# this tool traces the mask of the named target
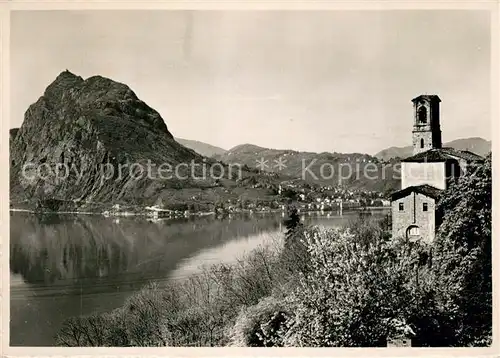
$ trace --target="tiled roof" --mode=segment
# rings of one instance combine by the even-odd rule
[[[441,148],[439,149],[431,149],[424,152],[419,153],[409,157],[402,160],[402,162],[443,162],[449,160],[455,160],[458,158],[466,160],[468,162],[475,162],[484,160],[484,158],[476,154],[469,151],[465,151],[459,150],[452,148]]]
[[[405,197],[409,194],[415,192],[419,193],[424,195],[435,199],[439,196],[442,191],[442,190],[439,189],[427,184],[416,186],[411,186],[393,193],[391,196],[392,201]]]
[[[420,95],[411,100],[413,101],[412,102],[420,101],[418,100],[422,99],[430,101],[436,101],[441,102],[440,98],[436,95]]]
[[[442,148],[442,150],[451,155],[454,156],[464,159],[468,161],[484,161],[483,157],[472,152],[467,150],[459,150],[449,147],[444,147],[446,148]]]
[[[448,152],[441,149],[431,149],[424,152],[419,153],[409,157],[402,160],[402,162],[442,162],[453,159],[457,159],[455,157],[451,156]]]

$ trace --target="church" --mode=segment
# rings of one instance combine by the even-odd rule
[[[485,159],[473,152],[442,147],[440,123],[440,98],[436,95],[420,95],[412,100],[413,104],[413,129],[412,133],[413,155],[401,161],[401,189],[391,195],[392,223],[392,237],[404,237],[414,241],[420,239],[430,242],[434,241],[437,224],[436,206],[440,193],[448,187],[452,179],[464,174],[470,166]]]

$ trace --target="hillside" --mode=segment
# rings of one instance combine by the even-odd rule
[[[468,150],[482,156],[486,156],[490,152],[491,148],[491,141],[486,141],[485,139],[477,137],[473,137],[469,138],[457,139],[443,144],[443,147],[451,147],[455,149],[462,150]],[[390,147],[379,152],[374,156],[379,159],[387,161],[393,158],[405,158],[411,156],[413,151],[412,146],[407,146],[405,147]]]
[[[449,147],[460,150],[467,150],[482,156],[485,157],[491,150],[491,141],[488,141],[482,138],[476,137],[468,138],[454,140],[446,143],[445,142],[444,146]]]
[[[214,159],[220,160],[226,163],[236,163],[254,168],[264,164],[261,169],[271,172],[275,172],[296,178],[301,178],[309,183],[327,186],[336,186],[340,185],[347,188],[374,191],[387,191],[399,188],[399,181],[394,169],[390,166],[383,167],[376,158],[367,154],[357,153],[328,153],[302,152],[291,150],[282,150],[265,148],[250,144],[244,144],[232,148],[223,154],[214,156]]]
[[[178,143],[171,134],[159,113],[140,100],[130,88],[124,84],[99,76],[84,79],[68,71],[64,71],[48,86],[42,96],[27,109],[21,129],[11,130],[10,169],[11,206],[30,208],[42,206],[54,210],[98,210],[115,203],[127,205],[149,205],[160,202],[170,206],[194,201],[204,207],[224,198],[241,195],[241,181],[253,176],[256,182],[270,179],[254,171],[243,171],[240,182],[223,166]],[[256,192],[252,196],[265,197],[264,193]],[[281,179],[275,178],[275,184]]]
[[[210,144],[198,141],[179,138],[175,138],[176,141],[184,146],[193,150],[199,154],[206,157],[211,157],[215,155],[220,155],[226,152],[226,150],[216,146],[210,145]]]

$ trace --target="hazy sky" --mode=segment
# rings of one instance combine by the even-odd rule
[[[314,151],[363,152],[374,153],[385,147],[411,145],[412,113],[410,100],[421,93],[437,94],[442,98],[441,121],[444,142],[462,137],[480,136],[490,140],[490,21],[488,12],[472,11],[299,11],[295,12],[249,11],[36,11],[13,13],[11,34],[12,128],[21,125],[25,109],[40,97],[46,86],[62,71],[67,69],[84,78],[99,74],[129,85],[139,97],[160,113],[174,136],[202,141],[228,149],[238,144],[249,143],[267,147]]]

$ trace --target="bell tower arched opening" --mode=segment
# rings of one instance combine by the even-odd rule
[[[414,121],[412,134],[413,138],[413,155],[431,149],[438,149],[442,147],[440,124],[440,111],[439,107],[441,101],[437,95],[420,95],[412,100],[414,108]]]

